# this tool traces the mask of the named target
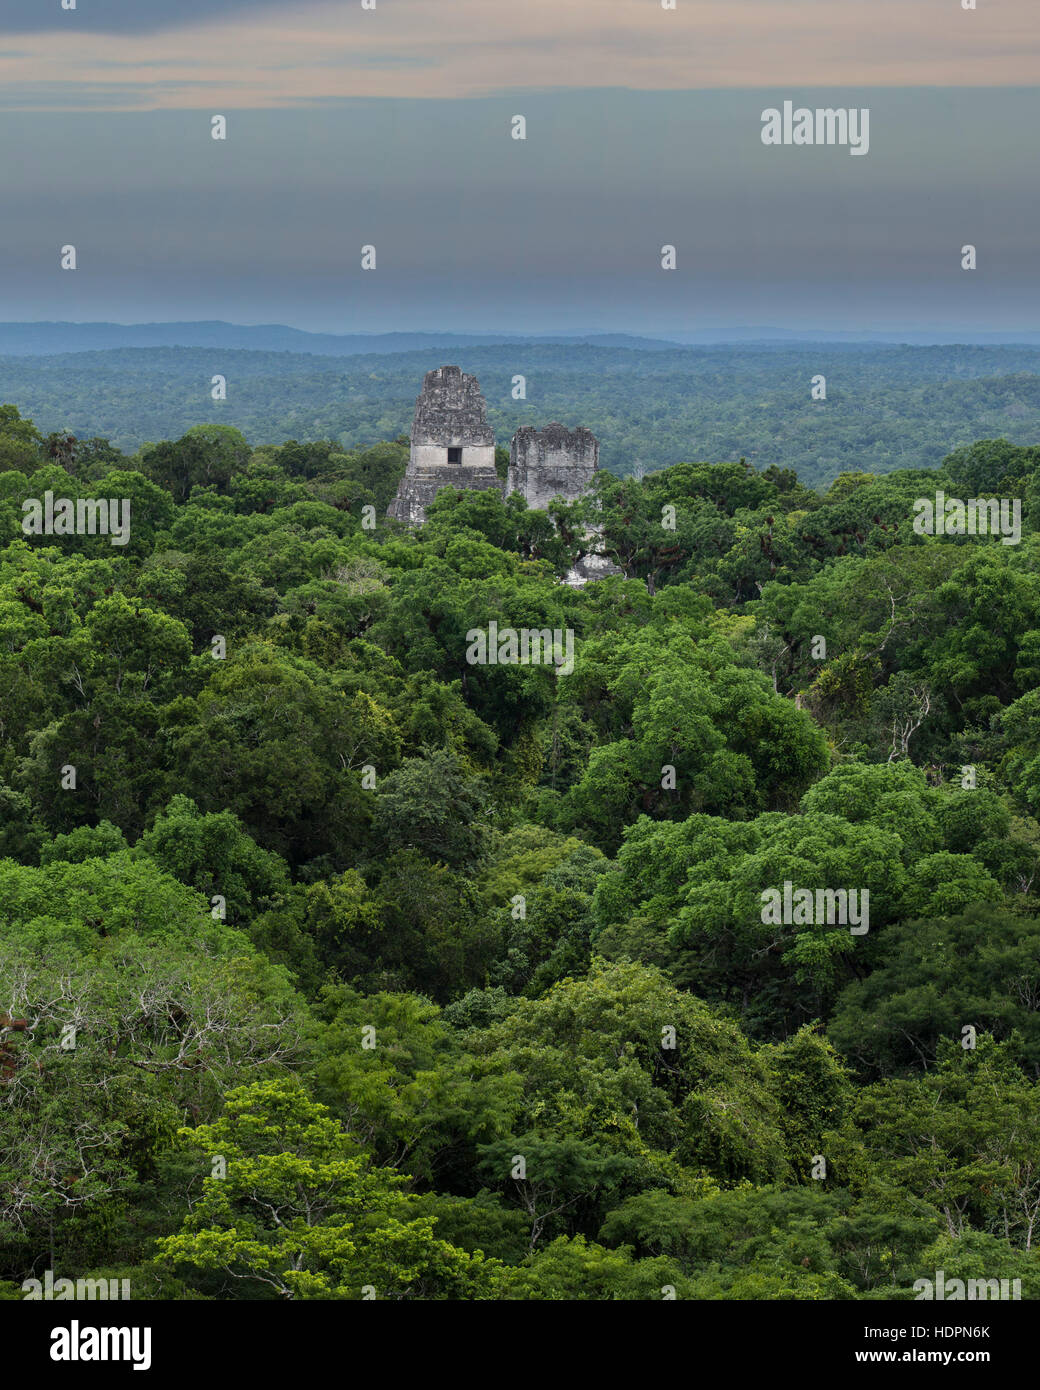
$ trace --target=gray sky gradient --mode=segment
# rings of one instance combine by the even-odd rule
[[[1,235],[5,319],[135,321],[216,318],[334,331],[693,331],[718,324],[879,329],[910,325],[1011,331],[1040,325],[1036,228],[1040,223],[1039,184],[1022,174],[1035,162],[1035,92],[1025,90],[771,90],[683,93],[604,91],[533,93],[516,99],[340,102],[317,109],[230,112],[228,141],[214,142],[205,112],[35,114],[20,124],[20,139],[0,145],[0,178],[8,191]],[[872,148],[860,159],[840,148],[762,146],[761,111],[787,96],[807,104],[870,107]],[[529,120],[527,142],[510,140],[510,118],[519,108]],[[978,246],[979,270],[960,269],[960,249],[967,242]],[[59,248],[76,244],[79,269],[60,271]],[[377,270],[361,271],[360,249],[367,242],[377,247]],[[677,246],[678,270],[660,270],[660,247]]]
[[[670,12],[657,0],[375,0],[375,10],[350,0],[78,0],[72,12],[54,0],[0,0],[0,176],[5,193],[0,230],[1,318],[76,320],[222,319],[337,331],[688,332],[744,324],[880,330],[914,326],[1008,332],[1038,326],[1036,138],[1040,34],[1037,0],[983,0],[970,12],[957,0],[679,0]],[[784,102],[870,109],[870,154],[857,159],[841,148],[762,146],[761,111]],[[228,116],[228,141],[210,140],[212,114]],[[59,248],[76,245],[79,269],[60,271]],[[962,271],[960,247],[977,245],[979,269]],[[360,248],[375,243],[378,270],[360,270]],[[660,270],[660,247],[677,247],[678,270]],[[528,140],[510,140],[510,119],[527,118]]]

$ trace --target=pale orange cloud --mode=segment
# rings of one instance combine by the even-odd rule
[[[96,35],[70,22],[68,32],[17,36],[17,51],[0,57],[0,101],[9,109],[110,109],[286,107],[351,97],[461,98],[532,89],[615,87],[654,90],[742,87],[794,88],[817,86],[1033,86],[1040,76],[1040,16],[1036,0],[977,0],[977,10],[963,10],[961,0],[676,0],[676,10],[663,10],[660,0],[377,0],[376,10],[362,10],[359,0],[319,0],[280,11],[266,9],[152,35]]]

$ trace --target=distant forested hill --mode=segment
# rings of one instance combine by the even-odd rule
[[[479,377],[500,443],[522,424],[587,424],[602,440],[602,466],[619,475],[650,472],[682,461],[747,459],[761,470],[773,464],[796,469],[803,482],[819,487],[844,471],[888,472],[898,468],[937,466],[951,449],[984,436],[1028,443],[1040,436],[1040,348],[1025,346],[874,346],[833,344],[692,347],[650,351],[554,342],[467,346],[339,357],[219,348],[162,347],[0,358],[0,401],[13,403],[45,432],[65,428],[81,436],[103,436],[126,452],[145,442],[178,437],[193,425],[213,421],[237,426],[253,445],[335,438],[351,449],[407,433],[423,373],[449,359]],[[219,374],[227,379],[227,401],[211,400],[211,378]],[[811,401],[811,379],[826,376],[827,400]],[[526,401],[512,400],[513,377],[526,377]]]

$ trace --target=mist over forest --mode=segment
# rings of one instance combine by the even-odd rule
[[[407,434],[422,374],[449,360],[479,378],[495,433],[503,445],[521,425],[551,421],[590,427],[601,441],[601,466],[618,476],[646,473],[682,462],[746,458],[758,468],[793,467],[807,486],[821,487],[848,470],[886,473],[898,468],[937,467],[951,450],[983,437],[1028,444],[1040,436],[1040,347],[1025,345],[900,346],[841,343],[676,347],[662,343],[640,348],[523,340],[503,345],[471,345],[463,335],[430,336],[433,344],[420,350],[358,353],[345,357],[286,351],[261,351],[225,346],[231,328],[219,325],[221,347],[160,346],[0,358],[0,399],[17,402],[45,433],[65,429],[80,437],[104,437],[128,454],[146,443],[177,437],[201,422],[233,425],[253,446],[329,439],[356,450]],[[226,399],[212,399],[212,378],[226,378]],[[813,378],[823,375],[827,399],[813,399]],[[513,399],[515,376],[525,377],[526,399]]]

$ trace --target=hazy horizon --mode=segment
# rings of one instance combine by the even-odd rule
[[[440,329],[407,324],[399,328],[357,328],[347,325],[325,329],[270,319],[70,319],[0,319],[0,334],[9,329],[98,330],[170,330],[170,334],[155,333],[156,345],[179,329],[227,330],[297,334],[303,339],[425,337],[436,339],[485,339],[497,342],[516,340],[535,342],[622,338],[673,345],[677,347],[736,346],[752,343],[855,343],[867,345],[955,346],[959,344],[985,346],[1014,345],[1040,339],[1040,328],[1002,331],[981,330],[968,326],[944,327],[928,324],[883,326],[869,325],[847,329],[737,322],[704,326],[696,333],[621,324],[569,331],[455,324]],[[208,346],[185,339],[182,346]]]

